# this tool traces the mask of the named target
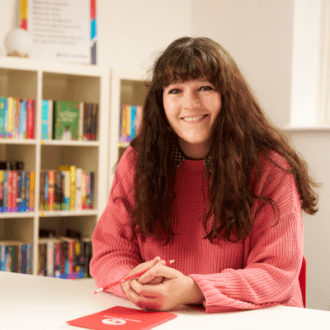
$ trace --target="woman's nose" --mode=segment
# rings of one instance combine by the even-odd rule
[[[196,108],[200,106],[200,101],[197,94],[195,92],[191,91],[186,91],[184,94],[183,103],[183,107],[186,109],[192,109]]]

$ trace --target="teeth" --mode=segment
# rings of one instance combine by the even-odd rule
[[[203,115],[196,117],[188,117],[182,119],[185,121],[191,122],[196,121],[201,119],[205,116]]]

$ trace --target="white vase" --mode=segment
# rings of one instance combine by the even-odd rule
[[[29,53],[31,49],[32,44],[32,40],[30,35],[29,32],[23,29],[19,28],[14,28],[6,35],[5,40],[5,44],[8,56],[29,57]]]

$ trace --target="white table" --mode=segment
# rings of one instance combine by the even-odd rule
[[[92,279],[84,280],[65,280],[4,272],[0,272],[0,329],[7,330],[25,329],[42,330],[63,329],[66,321],[107,309],[117,305],[129,307],[136,307],[131,303],[124,299],[108,293],[93,294],[96,287]],[[164,330],[187,329],[191,330],[200,329],[210,330],[214,329],[233,330],[281,330],[330,329],[330,312],[281,306],[277,306],[261,310],[226,313],[205,314],[187,307],[183,307],[173,312],[179,314],[176,318],[158,326],[154,329]]]

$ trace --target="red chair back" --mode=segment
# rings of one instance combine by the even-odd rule
[[[299,276],[299,281],[302,294],[303,302],[305,309],[306,307],[306,279],[307,265],[305,257],[303,256],[302,264],[301,269]]]

